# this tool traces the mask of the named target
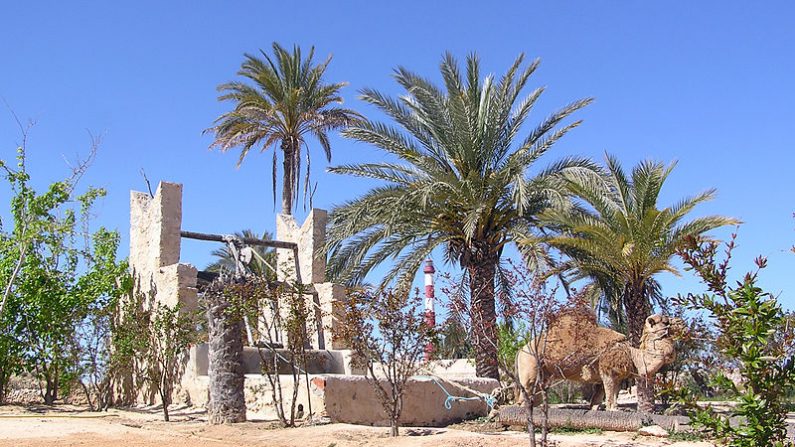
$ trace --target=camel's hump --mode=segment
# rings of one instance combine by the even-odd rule
[[[626,336],[620,333],[604,327],[599,326],[593,313],[589,315],[584,312],[569,312],[562,314],[551,323],[548,332],[549,351],[556,353],[552,357],[561,356],[582,355],[586,357],[599,354],[609,347],[626,340]]]

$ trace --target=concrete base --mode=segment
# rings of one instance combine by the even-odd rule
[[[324,408],[332,422],[337,422],[381,426],[389,426],[389,420],[371,384],[362,376],[348,376],[326,375],[317,377],[311,380],[313,394],[323,395]],[[404,393],[404,401],[400,421],[403,426],[424,426],[433,427],[444,426],[464,420],[486,416],[490,410],[483,400],[453,401],[449,410],[444,407],[448,395],[433,378],[419,376],[409,380]],[[488,394],[499,387],[499,381],[492,379],[471,378],[455,381],[480,393]],[[472,393],[448,383],[440,383],[451,395],[463,397],[474,397]]]

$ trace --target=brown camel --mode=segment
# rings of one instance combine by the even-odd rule
[[[681,321],[661,315],[652,315],[646,319],[640,348],[633,348],[624,335],[617,332],[597,325],[595,316],[591,310],[575,309],[562,314],[550,324],[548,331],[536,340],[532,340],[520,350],[516,360],[517,373],[521,384],[529,391],[538,376],[539,359],[543,365],[542,386],[548,386],[560,380],[569,380],[586,384],[602,384],[608,410],[617,410],[616,400],[621,382],[625,379],[642,375],[651,377],[665,365],[675,361],[675,354],[672,329],[681,329]],[[602,399],[602,389],[591,398],[591,405],[596,407]],[[517,400],[520,404],[524,399],[517,386]]]

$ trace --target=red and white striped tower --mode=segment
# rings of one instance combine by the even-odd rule
[[[426,264],[423,271],[425,276],[425,316],[426,324],[431,328],[435,327],[434,290],[434,278],[435,268],[434,268],[432,259],[427,259]],[[426,346],[425,351],[425,361],[429,360],[433,352],[434,348],[433,343],[429,342]]]

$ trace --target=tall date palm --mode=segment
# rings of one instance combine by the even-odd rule
[[[538,66],[537,60],[523,67],[523,55],[519,56],[505,74],[496,80],[492,75],[481,78],[479,59],[475,54],[468,56],[464,73],[451,55],[447,54],[441,62],[442,88],[404,68],[398,68],[393,76],[406,93],[396,99],[369,89],[363,91],[361,98],[379,109],[395,122],[397,126],[367,120],[359,121],[342,132],[344,136],[376,146],[390,161],[347,165],[331,168],[332,172],[382,180],[384,184],[331,210],[329,232],[330,274],[351,282],[360,281],[373,267],[394,258],[394,265],[385,276],[382,285],[396,279],[403,283],[411,281],[423,260],[437,247],[443,247],[447,262],[458,264],[468,277],[477,375],[498,378],[496,341],[495,279],[504,247],[518,236],[534,227],[536,215],[554,201],[564,200],[563,173],[575,176],[578,171],[596,169],[587,159],[570,157],[530,174],[530,167],[580,121],[559,126],[568,116],[590,103],[590,99],[579,100],[555,112],[521,137],[522,127],[543,91],[541,87],[521,97],[528,80]]]
[[[739,223],[735,219],[719,216],[706,216],[685,221],[686,217],[696,206],[713,198],[715,193],[714,189],[683,199],[671,206],[659,209],[657,204],[661,188],[676,164],[666,166],[659,162],[643,161],[633,168],[631,176],[627,175],[616,158],[607,155],[605,176],[602,181],[582,177],[568,179],[570,192],[579,199],[581,206],[545,211],[541,217],[544,223],[557,230],[557,234],[545,240],[547,244],[558,249],[571,259],[571,265],[583,276],[589,277],[600,286],[612,313],[625,322],[629,339],[634,346],[639,346],[646,318],[651,314],[654,298],[660,297],[659,286],[655,278],[661,272],[679,274],[671,260],[689,237],[699,236],[713,229]],[[638,385],[639,407],[647,411],[651,409],[652,389],[641,380]]]
[[[317,65],[313,62],[314,46],[305,59],[298,45],[290,52],[276,43],[272,43],[273,57],[260,50],[262,58],[247,53],[238,74],[250,82],[233,81],[219,86],[219,100],[234,103],[234,109],[223,114],[215,120],[215,125],[207,130],[216,136],[210,148],[217,148],[224,152],[237,147],[241,149],[238,164],[239,166],[253,147],[263,152],[277,144],[283,154],[282,193],[282,214],[292,215],[300,184],[302,152],[307,136],[313,136],[323,149],[327,160],[331,161],[331,148],[328,132],[345,126],[359,115],[354,111],[335,106],[343,102],[339,92],[347,83],[325,83],[323,77],[332,57]],[[305,154],[306,164],[304,186],[304,198],[309,194],[310,155],[308,149]],[[273,198],[276,203],[277,163],[277,150],[273,150]]]

